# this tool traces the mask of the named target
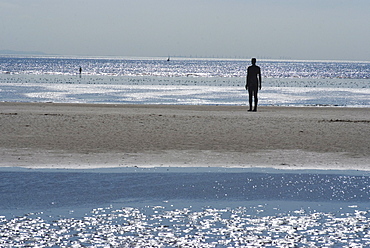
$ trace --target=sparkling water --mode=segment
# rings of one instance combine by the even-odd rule
[[[44,57],[10,57],[0,57],[0,87],[1,101],[44,102],[89,103],[123,103],[146,104],[243,105],[247,103],[247,93],[244,88],[245,84],[246,69],[250,64],[249,60],[194,59],[176,58],[169,60],[161,58],[88,58]],[[370,107],[370,62],[318,61],[279,61],[263,60],[257,61],[262,70],[262,89],[259,95],[261,105],[295,106],[337,106]]]
[[[67,170],[31,170],[14,168],[1,170],[0,193],[0,247],[7,247],[165,247],[362,247],[368,247],[370,243],[369,174],[365,172],[345,171],[294,171],[254,169],[196,168],[151,168],[147,169],[131,168],[99,169],[83,171]]]

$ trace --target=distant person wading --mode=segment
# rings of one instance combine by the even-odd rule
[[[262,90],[261,89],[261,71],[260,67],[256,65],[256,58],[252,58],[253,59],[251,61],[252,65],[248,67],[247,72],[246,85],[245,87],[249,94],[249,110],[247,111],[252,111],[256,112],[257,111],[258,97],[258,89]],[[253,99],[254,97],[254,108],[252,108]]]

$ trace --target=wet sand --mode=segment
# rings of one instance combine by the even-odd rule
[[[84,168],[119,167],[158,167],[162,166],[183,167],[221,166],[226,167],[270,167],[286,169],[339,169],[370,170],[370,110],[366,108],[316,107],[260,107],[258,112],[247,112],[246,106],[208,106],[170,105],[136,105],[21,103],[2,102],[0,106],[0,124],[2,132],[0,140],[1,167],[13,166],[35,168]]]

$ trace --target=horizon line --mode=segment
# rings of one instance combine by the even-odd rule
[[[213,60],[249,60],[252,58],[256,58],[260,61],[293,61],[302,62],[306,61],[315,62],[331,62],[335,61],[342,62],[357,62],[370,63],[370,60],[364,60],[342,59],[300,59],[280,56],[279,58],[275,58],[267,56],[210,56],[176,55],[172,55],[146,56],[124,55],[79,55],[55,54],[47,53],[39,51],[21,51],[11,50],[5,49],[7,50],[0,50],[0,56],[8,56],[35,57],[54,57],[77,58],[81,58],[92,59],[94,58],[105,59],[103,58],[110,59],[114,58],[135,59],[139,58],[144,59],[167,59],[169,58],[174,59]]]

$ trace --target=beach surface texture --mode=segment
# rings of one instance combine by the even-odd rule
[[[54,168],[74,168],[78,169],[118,167],[240,167],[271,167],[285,169],[337,169],[370,170],[370,117],[368,108],[310,107],[260,107],[257,113],[247,112],[247,106],[139,105],[25,103],[3,102],[0,105],[0,124],[2,132],[0,140],[1,167]]]

